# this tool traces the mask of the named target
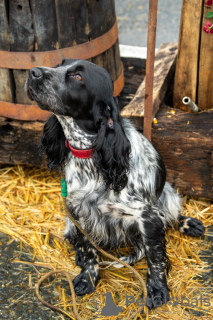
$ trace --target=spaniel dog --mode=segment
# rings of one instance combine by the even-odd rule
[[[122,260],[130,264],[134,264],[145,256],[148,264],[147,285],[148,296],[147,303],[148,307],[152,308],[168,301],[169,297],[165,271],[169,269],[169,260],[166,253],[165,244],[165,231],[167,226],[173,226],[177,221],[180,232],[192,236],[199,236],[203,234],[205,229],[199,220],[180,215],[180,199],[166,180],[166,170],[160,154],[144,136],[136,130],[130,120],[121,117],[116,99],[113,96],[113,83],[109,74],[105,69],[87,61],[79,60],[65,59],[54,68],[40,67],[31,69],[26,84],[26,90],[30,98],[35,101],[41,109],[50,111],[54,114],[46,122],[40,144],[41,151],[46,154],[48,166],[51,170],[61,167],[65,162],[65,175],[68,191],[67,202],[68,210],[97,245],[104,249],[117,248],[121,245],[132,246],[134,251],[128,256],[123,256]],[[99,279],[99,253],[86,238],[79,231],[73,223],[67,217],[66,222],[65,236],[74,246],[76,253],[76,264],[82,268],[81,272],[73,281],[76,295],[92,294]]]

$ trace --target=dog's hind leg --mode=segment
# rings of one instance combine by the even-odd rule
[[[203,235],[205,231],[205,227],[204,227],[202,222],[199,220],[195,218],[182,216],[183,215],[179,215],[178,228],[181,233],[194,237],[197,237]]]
[[[77,275],[73,281],[73,283],[76,295],[81,296],[83,295],[92,293],[95,289],[96,286],[99,279],[100,270],[99,265],[99,253],[86,238],[82,235],[81,235],[83,239],[82,245],[83,245],[84,258],[81,272]]]

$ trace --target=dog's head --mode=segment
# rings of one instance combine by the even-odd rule
[[[81,128],[86,131],[97,134],[94,144],[93,161],[99,173],[101,173],[108,187],[112,187],[116,191],[123,189],[127,182],[127,172],[129,169],[129,162],[130,144],[124,132],[122,124],[123,121],[120,115],[117,103],[113,95],[113,82],[108,72],[103,68],[84,60],[80,60],[64,59],[61,64],[54,68],[40,67],[31,69],[25,87],[28,95],[31,99],[36,101],[38,105],[41,109],[50,111],[57,115],[71,116]],[[57,130],[57,140],[60,134],[60,140],[64,139],[63,134],[59,133],[60,126],[55,118],[46,123],[44,130],[44,134],[41,140],[41,144],[46,153],[48,158],[48,149],[51,144],[48,135],[51,136],[51,141],[57,141],[52,137],[52,130],[47,127],[54,126]],[[62,158],[57,161],[57,154],[54,158],[53,146],[51,146],[51,160],[49,159],[49,165],[51,169],[55,166],[62,164]],[[65,152],[62,152],[62,143],[59,151],[65,156]]]
[[[29,71],[29,76],[26,83],[26,88],[28,95],[31,99],[36,101],[41,109],[47,110],[59,115],[63,115],[72,117],[75,119],[91,119],[93,115],[93,109],[94,105],[104,102],[110,104],[112,103],[113,89],[113,84],[110,75],[105,69],[87,61],[83,60],[64,59],[61,64],[58,65],[54,68],[40,67],[34,68]]]

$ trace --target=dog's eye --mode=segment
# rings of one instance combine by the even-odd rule
[[[74,76],[77,80],[81,81],[82,80],[82,76],[79,74],[75,74]]]

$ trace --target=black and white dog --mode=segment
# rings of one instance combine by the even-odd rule
[[[150,142],[136,130],[129,120],[121,117],[116,100],[113,96],[113,81],[106,70],[88,61],[64,59],[61,64],[54,68],[40,67],[31,69],[26,84],[26,90],[30,98],[36,101],[41,109],[48,110],[54,113],[46,122],[40,144],[41,150],[47,155],[47,162],[50,169],[60,168],[65,161],[65,174],[68,190],[67,205],[70,212],[100,248],[116,248],[123,244],[134,248],[132,254],[121,258],[132,265],[146,255],[148,267],[147,284],[148,296],[147,305],[152,308],[168,301],[169,297],[165,271],[169,269],[169,262],[165,248],[165,231],[167,226],[173,226],[177,222],[182,233],[193,236],[203,235],[205,228],[198,219],[182,217],[179,213],[181,208],[180,199],[166,180],[166,172],[162,158]],[[88,294],[94,291],[99,278],[99,254],[86,238],[78,231],[73,223],[67,218],[66,223],[65,237],[75,246],[76,254],[76,264],[82,268],[81,273],[73,281],[76,294],[81,295]]]

